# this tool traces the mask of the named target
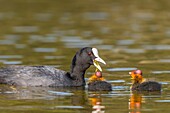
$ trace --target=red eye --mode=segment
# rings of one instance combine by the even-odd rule
[[[91,56],[93,54],[90,52],[88,52],[88,55]]]

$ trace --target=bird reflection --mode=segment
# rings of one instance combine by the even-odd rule
[[[132,93],[132,94],[129,100],[129,109],[132,110],[130,113],[141,113],[140,109],[141,111],[141,108],[142,103],[145,103],[144,99],[142,98],[142,94],[140,93]]]
[[[102,105],[102,100],[99,94],[94,94],[93,96],[89,98],[90,102],[92,106],[92,110],[93,108],[92,113],[105,113],[105,106]]]
[[[147,96],[159,95],[162,93],[159,91],[152,92],[144,91],[133,91],[130,97],[129,102],[129,110],[132,110],[128,113],[141,113],[142,105],[146,103],[144,96],[146,97]]]
[[[56,98],[59,97],[64,96],[62,97],[71,96],[69,97],[73,100],[73,104],[78,103],[80,101],[81,103],[83,97],[81,96],[83,95],[78,95],[77,93],[81,93],[79,92],[83,93],[84,91],[84,87],[69,88],[65,87],[24,87],[16,86],[4,85],[0,85],[0,91],[1,95],[7,96],[7,98],[18,99],[49,99],[51,100]],[[76,90],[78,92],[76,93]],[[9,94],[11,95],[6,95]]]

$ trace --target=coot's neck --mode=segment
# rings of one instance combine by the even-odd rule
[[[84,78],[85,72],[90,66],[91,65],[85,62],[81,59],[79,59],[75,56],[77,55],[75,55],[72,61],[70,72],[70,77],[73,81],[74,86],[84,86],[85,84],[85,79]]]

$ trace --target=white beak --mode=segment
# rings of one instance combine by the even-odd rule
[[[93,61],[94,66],[101,71],[102,71],[102,69],[99,64],[98,62],[102,63],[106,65],[105,61],[99,57],[98,50],[96,48],[92,48],[92,51],[95,57],[96,57]]]

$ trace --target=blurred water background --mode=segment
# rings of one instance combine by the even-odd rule
[[[100,56],[106,61],[107,65],[105,66],[102,65],[103,71],[103,75],[113,86],[111,92],[92,92],[76,88],[68,88],[62,89],[43,87],[20,87],[14,88],[9,86],[3,85],[0,86],[0,109],[1,113],[71,113],[103,113],[101,112],[110,113],[164,113],[170,113],[170,81],[169,77],[170,71],[170,17],[170,1],[166,0],[83,0],[9,0],[0,0],[0,65],[2,66],[14,64],[15,65],[51,65],[63,70],[69,70],[72,58],[76,51],[83,47],[90,46],[98,48]],[[150,93],[131,93],[129,89],[131,82],[128,72],[135,69],[139,69],[143,70],[145,78],[161,82],[163,87],[161,93],[152,94]],[[94,73],[94,65],[86,72],[86,80]],[[97,105],[98,109],[95,108]]]

